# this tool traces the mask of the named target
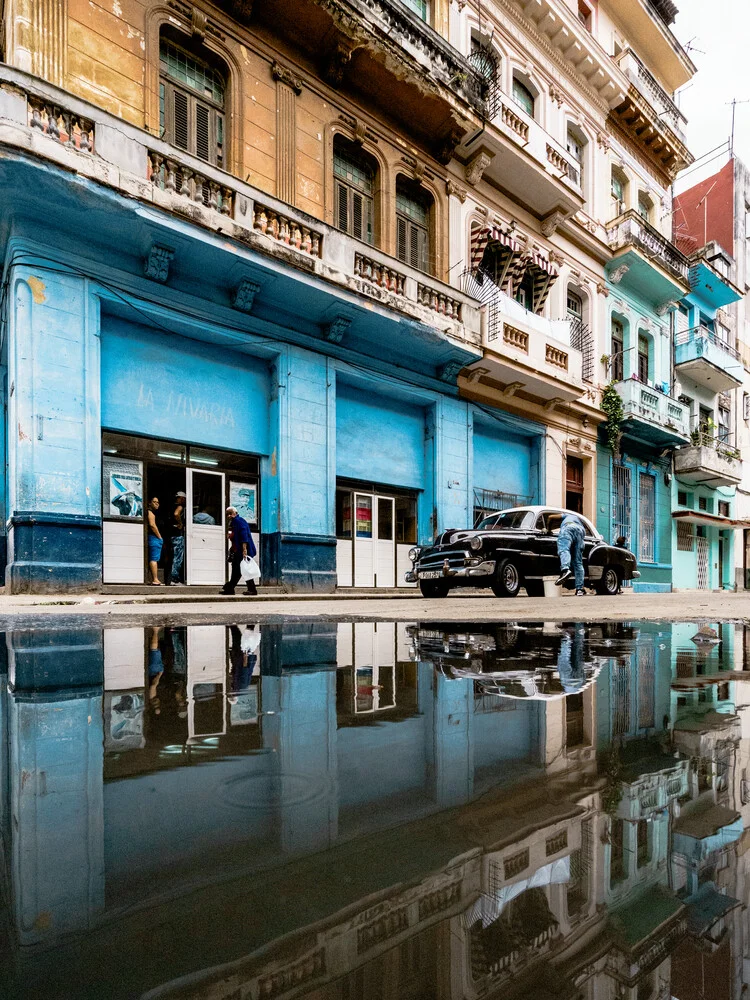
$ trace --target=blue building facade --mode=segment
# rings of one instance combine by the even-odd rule
[[[160,209],[81,175],[73,185],[64,169],[28,155],[2,164],[6,204],[13,205],[5,220],[4,364],[7,374],[6,474],[1,492],[7,529],[6,581],[13,592],[86,591],[108,584],[145,582],[145,506],[154,494],[171,517],[172,496],[184,491],[188,513],[206,513],[206,524],[188,521],[185,583],[216,584],[225,580],[223,509],[230,502],[247,515],[258,538],[263,581],[295,589],[330,590],[340,585],[394,586],[403,581],[410,545],[430,541],[436,531],[473,522],[473,486],[501,488],[538,502],[544,500],[544,427],[458,398],[457,371],[481,356],[478,304],[433,279],[434,288],[452,293],[449,308],[427,303],[414,273],[401,296],[335,271],[333,265],[356,252],[355,241],[298,212],[288,212],[307,238],[297,247],[269,232],[241,227],[216,211],[152,186],[146,193]],[[258,219],[258,204],[245,189],[234,195],[234,211]],[[144,152],[136,138],[111,154],[121,163]],[[85,248],[74,228],[86,219]],[[53,227],[44,206],[57,205]]]

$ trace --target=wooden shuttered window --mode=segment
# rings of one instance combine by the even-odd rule
[[[177,147],[213,165],[224,167],[224,116],[225,82],[218,70],[203,62],[170,41],[162,39],[160,47],[160,61],[162,76],[160,83],[160,124],[163,138]]]
[[[336,227],[357,239],[370,244],[373,244],[373,205],[372,198],[336,179],[335,184],[335,223]]]
[[[429,272],[431,263],[430,228],[430,206],[431,202],[428,194],[415,183],[398,178],[396,197],[396,255],[399,260],[420,271]]]
[[[370,244],[374,244],[373,205],[373,195],[375,183],[375,169],[369,158],[360,149],[342,137],[337,136],[334,142],[334,211],[336,227],[357,239]]]

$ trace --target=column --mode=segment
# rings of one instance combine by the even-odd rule
[[[438,808],[449,808],[469,801],[473,793],[474,763],[472,733],[473,707],[473,682],[464,680],[449,680],[435,671],[432,676],[433,689],[431,695],[423,698],[422,686],[427,672],[420,664],[420,704],[427,706],[425,736],[432,743],[427,748],[426,756],[432,778],[433,801]]]
[[[430,464],[432,467],[432,480],[434,484],[434,498],[420,497],[420,543],[431,542],[436,532],[451,528],[471,527],[473,508],[472,490],[473,486],[472,464],[473,460],[472,444],[473,428],[472,411],[466,402],[448,397],[441,397],[427,413],[426,442],[425,482],[429,483]],[[423,509],[429,503],[431,510]]]
[[[279,355],[271,373],[271,457],[264,464],[263,473],[262,556],[264,569],[270,580],[294,589],[332,592],[336,585],[335,492],[335,370],[332,362],[323,356],[292,347],[284,349]]]
[[[26,266],[12,269],[9,282],[8,421],[8,480],[7,494],[9,530],[6,581],[12,592],[79,592],[98,588],[101,582],[101,504],[99,336],[98,311],[90,295],[87,279]]]
[[[68,5],[66,0],[17,0],[9,15],[6,57],[9,64],[40,77],[58,86],[65,86],[66,75]]]
[[[301,81],[290,70],[275,61],[272,67],[272,75],[276,83],[277,126],[276,131],[276,197],[290,204],[294,204],[296,200],[296,97],[301,91]]]

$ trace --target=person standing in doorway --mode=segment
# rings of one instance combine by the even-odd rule
[[[241,564],[243,559],[255,556],[257,551],[252,536],[249,524],[238,512],[235,507],[228,507],[226,511],[228,527],[229,548],[228,561],[232,566],[230,579],[219,593],[226,595],[233,595],[237,584],[241,578]],[[257,596],[257,590],[255,580],[247,579],[245,594],[249,596]]]
[[[161,556],[163,545],[163,540],[156,521],[156,513],[160,505],[158,497],[154,497],[149,500],[147,515],[148,533],[147,539],[149,568],[151,575],[150,585],[162,585],[158,577],[158,563]]]
[[[554,582],[558,587],[574,575],[575,591],[575,596],[585,596],[584,583],[583,549],[585,536],[585,530],[581,521],[573,513],[565,512],[557,539],[557,546],[561,569],[560,577]]]
[[[172,550],[172,560],[170,578],[170,583],[174,585],[184,582],[185,529],[185,510],[186,494],[179,490],[175,496],[172,524],[171,544]]]

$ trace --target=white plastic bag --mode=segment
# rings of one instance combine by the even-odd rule
[[[241,577],[243,581],[254,580],[258,580],[261,575],[260,569],[255,559],[251,557],[247,557],[241,561],[240,567]]]

